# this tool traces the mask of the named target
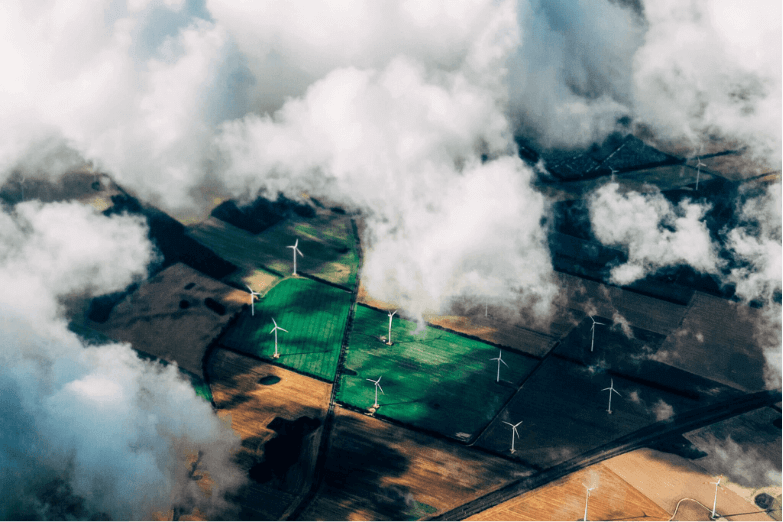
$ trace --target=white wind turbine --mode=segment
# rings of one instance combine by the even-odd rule
[[[393,311],[395,312],[388,312],[389,321],[388,334],[388,339],[387,343],[390,347],[392,344],[391,336],[392,320],[394,315],[396,314],[397,310]]]
[[[722,475],[715,483],[710,482],[710,484],[715,484],[716,486],[714,500],[713,507],[711,515],[711,518],[714,519],[716,518],[716,510],[717,498],[718,488],[720,487],[720,483],[722,479]]]
[[[611,181],[614,182],[615,180],[615,176],[619,171],[615,169],[612,167],[610,167],[611,175]]]
[[[613,388],[613,379],[611,379],[611,383],[609,388],[606,388],[601,391],[605,391],[609,390],[609,396],[608,413],[611,414],[611,401],[612,393],[616,393],[618,396],[622,396]]]
[[[512,438],[511,453],[515,453],[515,448],[514,443],[515,437],[519,439],[519,433],[518,435],[517,427],[524,421],[521,421],[516,424],[512,424],[508,422],[504,421],[501,421],[505,424],[509,425],[512,429]]]
[[[699,190],[698,189],[700,174],[700,168],[703,166],[708,166],[702,162],[701,163],[700,157],[697,157],[697,178],[695,188],[695,190]]]
[[[260,293],[253,291],[247,284],[246,286],[250,292],[250,296],[251,316],[254,316],[254,308],[255,298],[260,297]]]
[[[384,393],[379,383],[382,377],[381,375],[377,380],[367,379],[366,380],[371,382],[374,383],[375,387],[375,401],[373,406],[376,410],[379,406],[378,401],[378,392],[379,388],[382,394]]]
[[[499,354],[498,358],[492,358],[489,360],[498,361],[497,377],[496,382],[499,382],[500,365],[501,363],[507,366],[508,368],[508,364],[504,361],[502,359],[502,350],[499,350]]]
[[[596,321],[591,315],[590,317],[593,323],[591,327],[591,352],[593,352],[594,344],[595,325],[605,325],[605,323],[601,323]]]
[[[583,483],[583,485],[586,489],[586,500],[584,517],[583,521],[587,521],[588,508],[590,493],[594,488],[595,490],[595,486],[591,487],[589,487]]]
[[[273,358],[279,358],[280,356],[278,352],[278,336],[277,331],[280,330],[284,332],[288,333],[288,331],[278,326],[274,318],[272,318],[273,324],[274,322],[274,327],[270,332],[270,333],[274,333],[275,337],[275,352],[273,356]]]
[[[293,252],[293,275],[296,276],[297,274],[296,270],[297,252],[300,256],[304,256],[298,248],[298,238],[297,238],[294,245],[290,246],[287,246],[287,248],[292,248]]]

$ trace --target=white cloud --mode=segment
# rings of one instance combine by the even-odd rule
[[[1,414],[11,429],[5,430],[0,447],[1,518],[92,518],[148,519],[154,510],[166,510],[176,503],[208,510],[224,507],[223,492],[238,485],[242,475],[231,463],[231,454],[238,443],[230,428],[217,419],[208,403],[197,397],[191,386],[180,377],[175,366],[165,368],[139,359],[127,344],[85,348],[59,315],[58,298],[73,293],[99,293],[121,289],[144,274],[154,252],[146,236],[146,224],[135,217],[119,215],[109,218],[96,213],[92,207],[73,203],[42,204],[31,202],[16,205],[15,214],[0,212],[0,285],[4,289],[0,297],[0,361]],[[211,495],[193,494],[187,479],[186,452],[203,451],[202,465],[215,481]]]
[[[696,151],[710,133],[751,145],[753,155],[763,158],[768,168],[781,168],[781,3],[773,1],[760,1],[739,5],[729,0],[645,1],[644,10],[648,24],[643,47],[636,53],[634,61],[634,108],[636,115],[662,136],[675,140],[688,140]]]
[[[628,252],[628,262],[611,269],[611,281],[617,284],[625,285],[667,266],[688,265],[701,272],[715,273],[721,264],[717,249],[702,218],[708,208],[685,199],[675,206],[659,193],[641,195],[636,192],[620,193],[618,184],[610,183],[593,192],[589,198],[589,210],[592,229],[596,237],[605,245],[624,247]]]

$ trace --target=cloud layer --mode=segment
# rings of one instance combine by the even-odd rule
[[[128,345],[85,347],[62,319],[58,298],[74,293],[96,294],[120,290],[145,273],[154,251],[146,236],[146,225],[136,218],[122,215],[108,218],[96,213],[91,207],[73,203],[42,204],[30,202],[17,205],[14,213],[0,212],[0,284],[5,288],[0,299],[0,383],[4,398],[0,407],[7,426],[0,436],[0,482],[2,486],[0,518],[99,518],[142,519],[179,504],[212,512],[225,507],[223,492],[238,485],[242,476],[231,463],[231,454],[238,443],[230,428],[217,419],[211,409],[178,374],[177,369],[140,360]],[[187,476],[186,456],[202,451],[202,467],[216,481],[210,494],[200,493]]]

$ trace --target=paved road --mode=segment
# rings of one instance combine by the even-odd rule
[[[773,405],[781,401],[781,390],[759,392],[745,395],[713,405],[695,409],[643,428],[590,451],[580,456],[531,476],[512,482],[502,488],[433,518],[429,520],[462,520],[522,494],[589,466],[630,451],[645,447],[673,436],[681,434],[763,407]]]

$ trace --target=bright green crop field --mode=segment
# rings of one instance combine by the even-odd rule
[[[380,384],[385,394],[380,394],[378,414],[462,440],[480,431],[500,410],[538,363],[538,359],[509,351],[502,351],[502,358],[509,366],[501,365],[500,382],[496,382],[497,362],[489,360],[498,356],[499,351],[496,347],[430,326],[417,333],[417,323],[393,317],[392,346],[388,346],[379,339],[388,335],[388,313],[357,305],[352,330],[337,398],[339,402],[363,409],[369,409],[374,403],[374,385],[366,380],[382,377]]]
[[[243,312],[237,321],[220,339],[220,344],[234,350],[272,361],[274,350],[273,317],[279,326],[289,332],[278,331],[278,350],[281,357],[275,360],[280,365],[329,381],[334,378],[351,301],[351,293],[304,278],[289,278],[280,282],[268,292],[262,300],[256,302],[254,317],[249,311]]]

